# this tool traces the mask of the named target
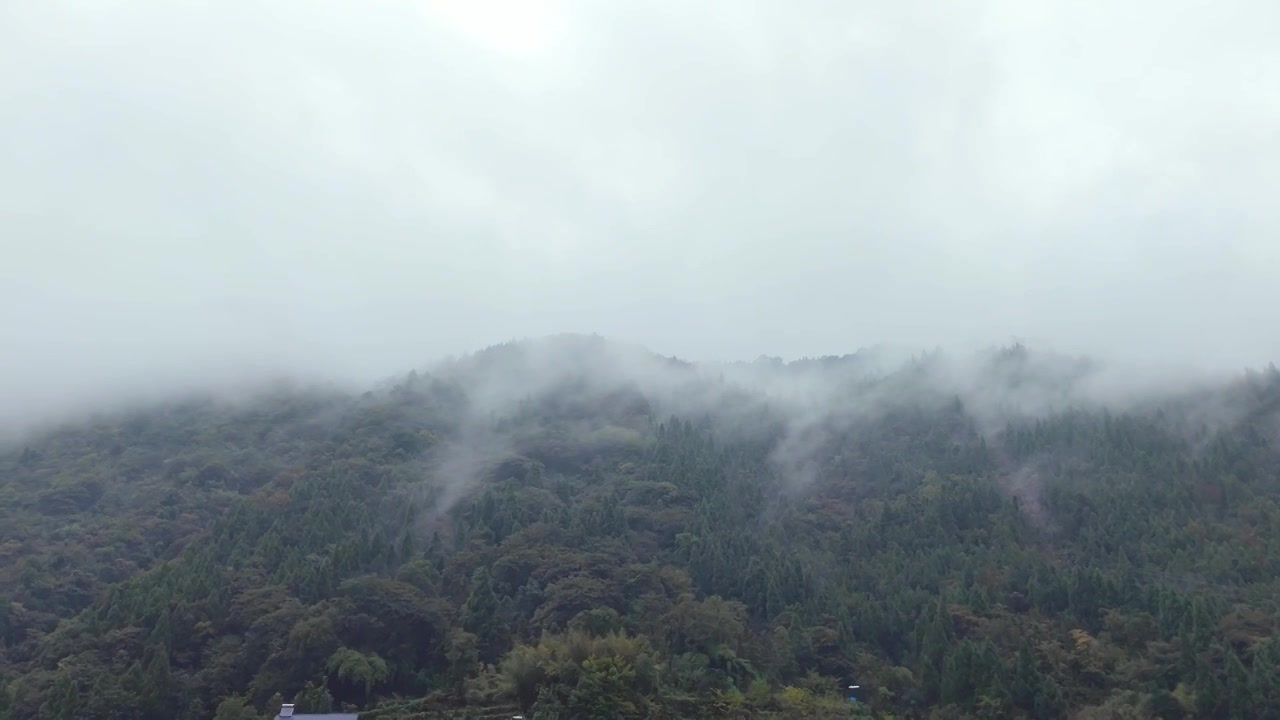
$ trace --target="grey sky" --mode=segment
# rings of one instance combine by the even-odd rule
[[[121,389],[236,376],[250,369],[379,376],[503,340],[562,331],[592,331],[698,360],[843,353],[877,342],[956,346],[1022,339],[1100,355],[1232,367],[1261,364],[1280,355],[1274,308],[1280,307],[1280,43],[1280,6],[1273,2],[844,2],[480,2],[278,0],[274,2],[12,1],[0,3],[0,392],[10,413],[39,413]]]

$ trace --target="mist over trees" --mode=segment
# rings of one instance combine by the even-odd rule
[[[1270,718],[1279,716],[1280,374],[1273,367],[1221,379],[1133,376],[1093,359],[1061,357],[1018,344],[964,357],[942,351],[903,357],[882,349],[807,360],[695,364],[588,336],[569,335],[499,345],[354,392],[286,387],[231,403],[212,396],[144,406],[34,434],[0,454],[0,710],[5,718],[245,718],[272,715],[285,700],[310,713],[349,708],[368,718],[740,718]]]
[[[791,719],[1280,719],[1280,505],[1280,341],[1273,319],[1280,304],[1280,82],[1280,3],[1133,2],[584,2],[577,0],[361,0],[13,2],[0,6],[0,205],[0,720],[267,720],[287,701],[305,712],[359,712],[364,720]]]

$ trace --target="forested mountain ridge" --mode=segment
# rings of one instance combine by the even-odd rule
[[[807,362],[702,366],[656,357],[593,338],[567,337],[495,347],[359,395],[284,392],[228,408],[208,400],[138,412],[38,437],[0,457],[4,565],[0,572],[6,718],[232,718],[270,715],[284,697],[306,711],[346,705],[378,718],[476,716],[517,708],[536,718],[899,717],[1280,718],[1280,607],[1280,375],[1273,369],[1190,391],[1108,400],[1094,363],[1043,357],[1017,346],[959,364],[939,355],[898,361],[873,352]],[[840,696],[848,684],[861,685],[857,705]]]
[[[31,444],[21,445],[0,455],[0,517],[6,534],[0,552],[0,592],[23,608],[10,617],[12,633],[29,627],[47,631],[56,621],[88,606],[106,587],[175,554],[189,538],[242,499],[296,466],[323,431],[326,410],[336,411],[338,399],[335,395],[276,393],[245,406],[226,405],[206,398],[187,400],[156,409],[138,410],[50,431]]]

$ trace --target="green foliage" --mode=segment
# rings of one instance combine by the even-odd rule
[[[375,654],[367,655],[345,647],[335,652],[325,664],[329,673],[340,682],[356,684],[362,686],[366,695],[370,694],[374,687],[386,681],[389,676],[388,666],[384,660]]]
[[[297,713],[319,714],[332,712],[334,707],[333,699],[326,687],[309,681],[297,695],[294,699]]]
[[[214,714],[214,720],[260,720],[258,713],[242,696],[231,696],[219,703]]]
[[[465,374],[505,363],[511,348],[498,348],[438,377],[419,375],[359,398],[283,393],[232,408],[193,402],[59,430],[0,457],[0,718],[260,718],[291,697],[303,713],[358,708],[373,718],[501,717],[520,712],[534,718],[1269,718],[1280,705],[1280,491],[1274,468],[1280,465],[1280,377],[1273,370],[1213,391],[1123,413],[1077,408],[992,424],[991,413],[917,387],[927,363],[873,383],[834,386],[832,404],[860,410],[801,427],[774,406],[745,397],[684,418],[655,415],[659,402],[631,386],[575,376],[490,415],[466,410],[479,386]],[[1000,382],[1040,383],[1017,351],[1000,357]]]
[[[616,656],[597,657],[589,657],[582,664],[580,674],[566,707],[575,717],[592,718],[639,718],[639,709],[631,699],[637,673],[627,661]]]

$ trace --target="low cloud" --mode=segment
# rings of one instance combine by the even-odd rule
[[[1280,72],[1279,6],[1258,0],[1228,3],[1136,2],[1113,6],[1003,1],[943,10],[918,1],[852,5],[826,2],[605,5],[569,1],[443,3],[432,0],[169,3],[112,0],[92,3],[8,3],[0,11],[0,176],[0,426],[14,428],[126,399],[283,374],[361,383],[512,338],[591,331],[699,362],[840,354],[879,343],[964,353],[1015,338],[1117,363],[1237,370],[1280,356],[1270,309],[1280,304],[1280,220],[1271,195],[1280,182],[1280,88],[1268,80]]]

